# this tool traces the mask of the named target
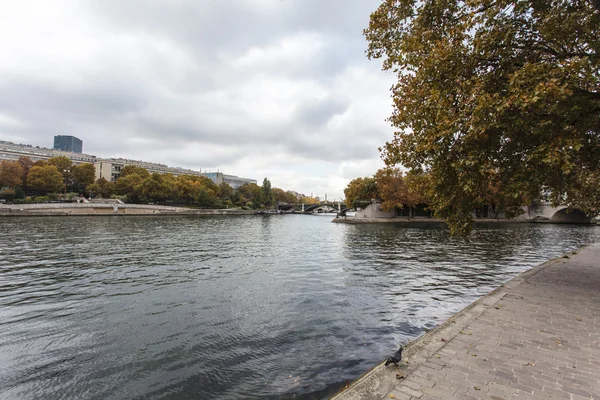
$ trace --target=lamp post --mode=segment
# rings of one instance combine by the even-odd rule
[[[65,177],[64,194],[64,199],[66,202],[67,198],[66,197],[67,189],[68,173],[70,173],[70,171],[69,169],[65,169],[63,170]]]

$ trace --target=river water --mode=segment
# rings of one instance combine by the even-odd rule
[[[520,272],[581,245],[600,240],[600,226],[525,224],[495,224],[476,228],[470,243],[450,238],[446,230],[438,226],[350,225],[334,224],[326,217],[295,215],[270,215],[262,216],[224,216],[20,218],[0,218],[0,399],[169,399],[324,398],[375,365],[399,345],[418,336]]]

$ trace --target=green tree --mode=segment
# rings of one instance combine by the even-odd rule
[[[232,187],[228,184],[224,182],[218,186],[219,199],[224,202],[231,201],[233,197],[234,191]]]
[[[153,173],[153,174],[144,180],[141,185],[141,196],[150,201],[156,201],[154,202],[164,201],[170,198],[171,193],[171,189],[167,183],[162,175],[157,173]]]
[[[4,188],[0,187],[0,199],[4,199],[10,202],[12,202],[17,196],[17,194],[15,190],[10,188]]]
[[[197,202],[199,206],[212,208],[220,206],[220,202],[215,192],[211,189],[203,185],[202,185],[198,192]]]
[[[392,89],[394,109],[390,121],[397,130],[392,140],[381,149],[388,166],[402,165],[410,169],[426,169],[431,185],[431,205],[438,215],[445,217],[453,234],[468,235],[472,225],[472,210],[487,199],[491,181],[498,203],[502,204],[508,216],[519,214],[522,206],[538,196],[544,186],[561,198],[565,193],[572,207],[585,207],[578,201],[582,196],[570,195],[582,182],[578,181],[579,174],[596,174],[600,169],[600,5],[597,0],[471,0],[385,0],[372,15],[365,35],[369,42],[368,57],[383,58],[383,68],[397,74],[398,81]],[[595,191],[590,191],[586,204],[589,209],[597,209],[600,199]]]
[[[19,162],[15,161],[0,161],[0,188],[5,187],[15,188],[22,185],[22,179],[23,171],[21,166]]]
[[[119,177],[114,185],[115,193],[121,195],[126,195],[129,202],[136,203],[140,201],[141,193],[141,186],[144,180],[139,174],[133,173],[134,174],[129,174],[124,177]]]
[[[48,158],[47,164],[50,165],[56,166],[57,170],[66,178],[68,174],[70,177],[70,172],[66,172],[64,171],[69,171],[73,168],[73,164],[72,162],[68,157],[64,156],[56,156],[58,157],[53,157],[49,159]]]
[[[132,174],[136,174],[145,179],[149,177],[150,173],[144,168],[132,165],[126,165],[121,169],[120,173],[120,177],[125,177]]]
[[[83,163],[85,164],[74,165],[71,169],[71,175],[73,178],[73,184],[76,189],[80,191],[85,191],[87,186],[92,185],[95,179],[95,166],[89,163]]]
[[[47,165],[45,166],[34,166],[30,168],[27,180],[28,187],[36,191],[44,193],[53,192],[58,192],[63,188],[64,184],[63,175],[59,172],[57,167],[53,165]]]
[[[99,178],[96,182],[92,184],[87,186],[86,191],[92,196],[104,198],[109,198],[114,194],[115,190],[114,183],[108,181],[104,178]]]
[[[271,187],[271,182],[265,177],[263,181],[263,184],[261,188],[261,190],[260,201],[264,208],[269,208],[273,205],[274,201],[273,195]]]
[[[250,184],[245,184],[239,187],[236,192],[239,197],[237,204],[241,206],[244,206],[251,202],[253,208],[260,208],[261,187],[254,183],[248,183]]]

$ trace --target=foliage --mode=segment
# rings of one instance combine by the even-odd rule
[[[590,171],[580,170],[576,175],[575,180],[571,188],[567,193],[565,199],[554,199],[554,203],[557,203],[561,201],[567,204],[576,205],[576,208],[592,216],[596,216],[600,215],[600,205],[597,200],[600,196],[600,171]]]
[[[114,186],[114,190],[116,194],[120,195],[127,196],[128,202],[136,203],[140,201],[141,193],[141,186],[144,180],[145,179],[136,173],[132,173],[125,176],[121,176],[116,182]]]
[[[344,191],[347,207],[355,208],[370,203],[374,199],[378,198],[379,196],[377,184],[375,178],[356,178],[350,182]]]
[[[151,174],[144,168],[132,165],[128,165],[124,167],[123,167],[120,172],[120,177],[125,177],[132,174],[136,174],[143,178],[148,178]]]
[[[157,173],[153,173],[151,176],[144,180],[140,186],[141,195],[147,200],[154,202],[159,202],[164,201],[171,198],[171,187],[168,185],[163,176]]]
[[[36,191],[45,193],[52,192],[56,192],[60,191],[64,184],[63,176],[54,165],[48,165],[44,166],[34,166],[30,168],[27,178],[27,184],[29,188]]]
[[[232,187],[228,184],[224,182],[219,185],[218,190],[220,200],[224,202],[232,200],[234,195],[234,191]]]
[[[261,189],[258,185],[253,183],[241,185],[237,190],[238,195],[239,193],[239,200],[235,204],[242,206],[248,206],[248,203],[250,203],[252,208],[256,209],[260,207],[260,203]]]
[[[273,205],[274,201],[274,199],[271,186],[271,182],[265,177],[263,181],[263,184],[261,188],[260,201],[263,207],[268,208],[269,208]]]
[[[25,188],[26,186],[27,175],[28,175],[30,169],[34,164],[34,163],[30,158],[21,156],[22,157],[19,157],[18,161],[22,169],[21,182],[21,187]]]
[[[214,208],[220,206],[221,202],[220,201],[213,190],[205,186],[201,186],[198,193],[197,200],[197,204],[202,207]]]
[[[412,206],[416,205],[409,201],[408,194],[408,189],[401,172],[398,168],[385,168],[378,170],[374,177],[377,183],[378,192],[379,196],[382,201],[381,206],[382,210],[389,211],[398,208],[403,208],[406,206]]]
[[[73,184],[76,189],[80,191],[85,191],[88,186],[93,184],[95,179],[95,166],[89,163],[85,163],[83,164],[75,165],[71,168],[71,172],[73,179]]]
[[[17,193],[14,189],[4,188],[0,188],[0,199],[4,199],[10,202],[11,202],[17,197]]]
[[[491,195],[509,216],[519,213],[523,204],[538,196],[544,186],[560,197],[565,193],[570,205],[591,210],[598,209],[600,198],[595,190],[588,191],[582,186],[589,183],[577,173],[597,174],[600,167],[600,1],[534,0],[385,0],[373,14],[365,34],[369,42],[368,57],[384,59],[383,68],[397,74],[398,82],[392,89],[394,108],[390,121],[398,130],[381,151],[388,166],[400,164],[410,169],[427,170],[431,189],[430,205],[448,221],[452,234],[465,235],[471,230],[471,211]]]
[[[301,195],[299,201],[297,201],[301,204],[310,205],[315,205],[320,203],[320,201],[316,198],[309,196],[307,196]]]
[[[113,194],[115,190],[115,186],[114,183],[108,181],[104,178],[99,178],[96,182],[92,184],[87,186],[86,191],[92,196],[104,198],[110,198]]]
[[[196,201],[198,197],[200,190],[202,186],[201,182],[193,177],[184,175],[179,177],[176,182],[176,188],[178,193],[178,197],[180,201],[184,202],[185,204],[190,205]]]
[[[72,170],[73,164],[71,160],[68,157],[64,156],[56,156],[58,157],[53,157],[49,159],[48,158],[47,165],[52,165],[56,167],[61,174],[66,178],[68,173]]]
[[[22,180],[23,170],[19,162],[15,161],[0,161],[0,188],[4,187],[8,187],[12,188],[17,187],[22,185]]]
[[[294,204],[298,203],[298,200],[296,196],[297,195],[292,192],[288,191],[284,191],[283,189],[277,188],[272,188],[272,192],[274,200],[277,203],[290,204]]]

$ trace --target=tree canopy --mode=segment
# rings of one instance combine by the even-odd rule
[[[398,79],[392,90],[394,110],[389,122],[397,129],[392,140],[381,149],[386,165],[401,165],[409,169],[426,171],[431,185],[430,206],[447,221],[453,234],[467,235],[472,225],[472,210],[493,196],[495,202],[510,216],[521,212],[521,206],[530,202],[546,189],[555,194],[554,200],[589,213],[597,212],[600,204],[599,190],[585,190],[600,172],[600,0],[385,0],[372,15],[365,35],[369,42],[368,57],[383,58],[383,68],[396,74]]]
[[[75,188],[79,191],[83,191],[90,185],[94,183],[95,179],[95,169],[93,164],[87,163],[71,166],[71,174],[73,178],[73,184]]]
[[[63,186],[64,182],[63,176],[55,165],[46,165],[44,166],[34,166],[30,168],[27,180],[28,187],[36,191],[44,193],[55,192],[60,191]]]
[[[4,187],[8,187],[13,188],[19,186],[21,186],[22,182],[23,169],[19,162],[11,161],[0,161],[0,188]]]
[[[346,206],[353,208],[360,207],[371,203],[371,201],[380,197],[376,179],[366,177],[364,178],[360,177],[352,180],[344,190]]]

